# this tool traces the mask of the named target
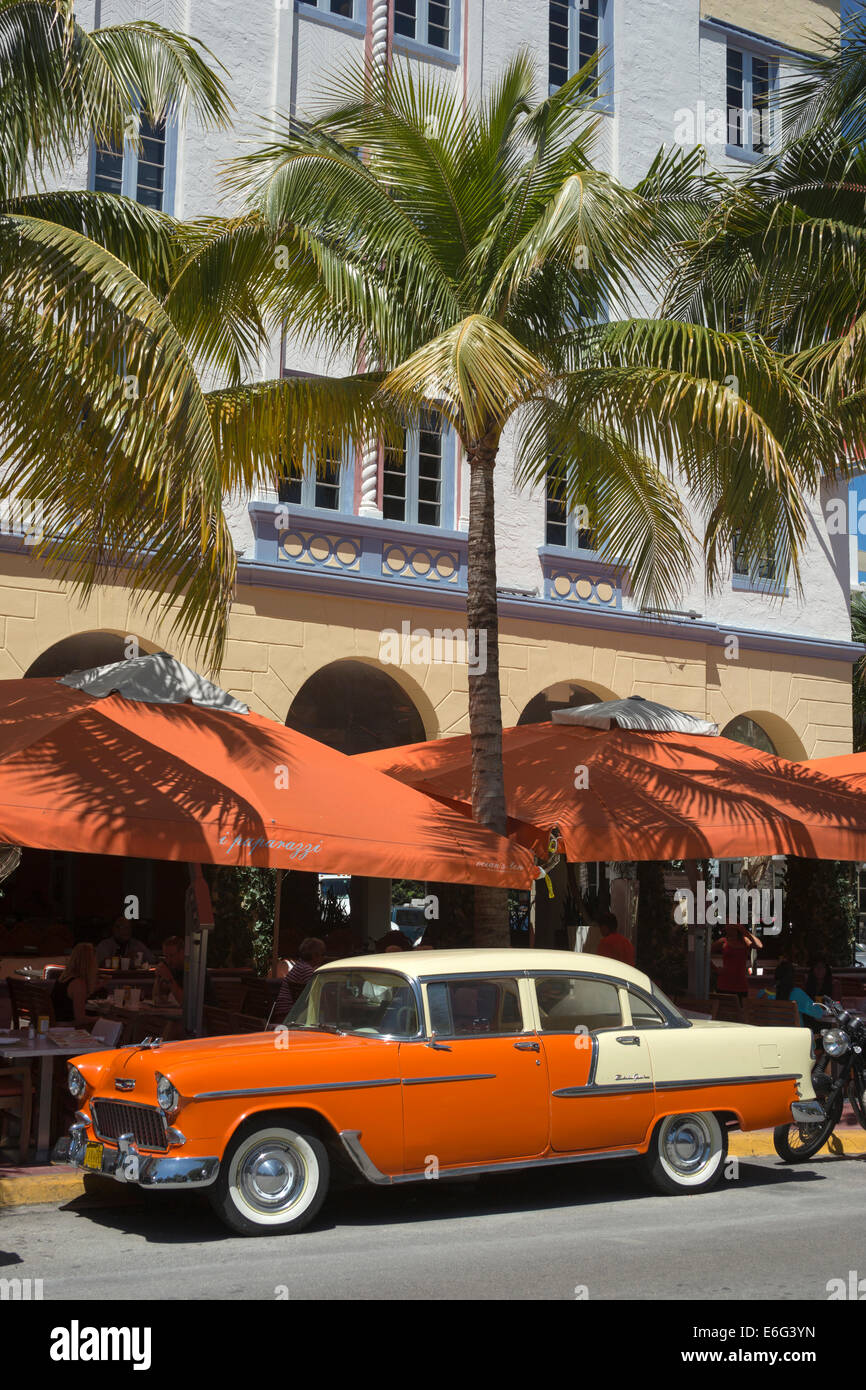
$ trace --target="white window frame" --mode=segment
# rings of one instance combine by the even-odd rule
[[[402,48],[430,57],[455,61],[459,61],[460,49],[460,41],[461,5],[460,0],[435,0],[436,3],[446,4],[448,8],[449,32],[449,43],[447,49],[429,41],[429,12],[430,0],[415,0],[416,13],[415,20],[415,36],[400,34],[396,28],[396,13],[393,17],[394,23],[393,43],[396,48]]]
[[[178,121],[169,113],[165,119],[165,135],[164,139],[165,157],[163,168],[163,182],[161,211],[169,215],[174,215],[178,142]],[[121,172],[121,194],[137,202],[138,167],[139,157],[134,139],[126,139],[123,146]],[[90,164],[88,182],[89,190],[95,191],[97,146],[95,139],[91,139]]]
[[[545,477],[545,486],[544,543],[546,548],[553,546],[559,549],[564,549],[576,554],[593,555],[597,553],[594,549],[580,544],[580,536],[590,529],[579,525],[581,519],[580,515],[573,510],[567,511],[566,522],[566,542],[564,546],[548,539],[548,521],[547,508],[550,501],[559,499],[551,499],[549,494],[550,476],[549,471]]]
[[[299,15],[324,23],[360,31],[366,31],[367,5],[366,0],[352,0],[352,15],[344,15],[333,12],[330,8],[331,0],[304,0],[297,0],[297,10]]]
[[[400,519],[385,516],[385,482],[383,469],[382,504],[383,518],[392,524],[410,527],[431,527],[431,523],[418,521],[419,491],[420,423],[417,421],[407,426],[405,433],[406,476],[405,517]],[[439,521],[433,529],[448,531],[454,529],[455,493],[455,469],[456,453],[454,432],[444,420],[440,423],[441,452]]]
[[[611,111],[613,102],[613,0],[598,0],[598,49],[602,54],[596,69],[598,84],[597,106],[602,110]],[[578,0],[559,0],[568,5],[568,77],[572,77],[579,69],[581,12],[587,12],[589,5]],[[550,94],[559,89],[559,84],[548,82]],[[548,74],[550,64],[548,35]],[[548,10],[548,25],[550,13],[550,4]]]
[[[726,157],[749,162],[759,162],[772,152],[775,143],[776,129],[776,108],[779,85],[779,60],[769,53],[749,46],[745,43],[728,37],[725,53],[725,87]],[[753,64],[755,60],[765,62],[768,68],[767,139],[763,150],[754,150],[755,134],[754,117],[756,109],[753,98]],[[738,53],[742,60],[742,104],[739,109],[742,116],[742,145],[731,142],[731,112],[732,108],[728,99],[728,69],[729,55],[732,51]]]
[[[286,479],[287,482],[300,482],[301,501],[291,502],[280,499],[278,491],[279,506],[296,507],[302,510],[317,511],[324,515],[341,515],[352,514],[352,476],[345,452],[341,457],[336,481],[338,489],[338,504],[336,508],[318,506],[316,502],[316,489],[319,482],[310,451],[305,450],[303,472]]]
[[[737,569],[737,537],[735,536],[732,548],[731,564],[732,568],[732,590],[741,592],[764,593],[770,595],[783,596],[787,595],[787,572],[783,572],[778,546],[774,546],[773,555],[766,555],[766,560],[772,562],[773,573],[770,577],[759,574],[761,566],[761,556],[750,559],[748,571],[742,568]]]

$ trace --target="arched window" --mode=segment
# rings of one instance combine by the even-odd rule
[[[559,682],[538,693],[525,707],[518,720],[519,725],[550,722],[553,709],[576,708],[584,705],[596,703],[603,697],[579,685],[569,682]]]
[[[738,715],[726,725],[722,731],[722,736],[735,741],[771,754],[777,754],[777,749],[764,728],[748,715]]]

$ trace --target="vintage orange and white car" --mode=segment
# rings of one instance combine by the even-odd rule
[[[302,1230],[320,1209],[336,1169],[377,1185],[613,1158],[637,1160],[658,1191],[693,1194],[710,1188],[722,1175],[729,1129],[750,1130],[823,1118],[810,1081],[811,1036],[807,1028],[763,1028],[688,1019],[638,970],[601,957],[546,950],[463,951],[378,954],[342,960],[319,969],[277,1031],[169,1043],[151,1042],[76,1058],[68,1080],[78,1107],[66,1158],[82,1168],[152,1188],[203,1187],[221,1218],[236,1232],[253,1235]]]

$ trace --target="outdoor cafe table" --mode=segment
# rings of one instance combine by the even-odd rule
[[[75,1056],[87,1052],[105,1050],[104,1040],[93,1039],[89,1033],[72,1029],[52,1029],[48,1034],[29,1039],[18,1031],[0,1035],[0,1058],[15,1062],[40,1060],[40,1072],[36,1163],[48,1162],[51,1142],[50,1133],[52,1106],[53,1063],[55,1058]],[[11,1038],[23,1039],[16,1044],[11,1044]]]
[[[110,999],[92,999],[87,1001],[86,1009],[88,1013],[123,1022],[123,1044],[128,1044],[138,1041],[148,1033],[158,1033],[168,1025],[182,1020],[183,1012],[181,1005],[160,1004],[156,1006],[148,1001],[142,1001],[138,1004],[120,1004]]]

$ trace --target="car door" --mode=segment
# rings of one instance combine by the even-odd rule
[[[430,1029],[427,1039],[400,1044],[404,1123],[404,1169],[433,1171],[459,1165],[492,1163],[534,1157],[547,1150],[549,1137],[548,1081],[543,1050],[531,1023],[524,1022],[525,1007],[520,985],[516,977],[463,975],[426,980],[424,989]]]
[[[605,1150],[631,1146],[643,1140],[653,1118],[653,1083],[649,1052],[634,1029],[625,1023],[619,980],[588,973],[540,972],[532,980],[538,1016],[538,1028],[546,1058],[550,1085],[551,1147],[558,1152]]]

